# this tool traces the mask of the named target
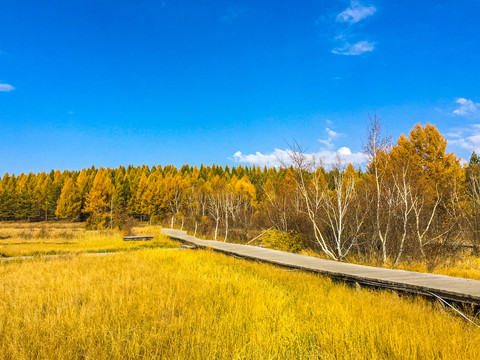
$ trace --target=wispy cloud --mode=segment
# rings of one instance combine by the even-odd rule
[[[285,165],[289,165],[292,163],[291,158],[292,151],[288,150],[275,149],[273,152],[264,154],[259,152],[252,154],[244,154],[238,150],[233,156],[233,161],[240,163],[244,163],[252,165],[272,167],[279,167]],[[336,163],[338,155],[345,163],[351,163],[356,166],[362,165],[366,162],[366,158],[364,154],[360,152],[354,153],[347,147],[341,147],[336,151],[325,150],[315,153],[304,154],[309,161],[314,157],[321,160],[328,168],[330,164]]]
[[[451,145],[458,146],[466,150],[480,152],[480,124],[473,124],[468,127],[464,128],[457,128],[447,134],[448,137],[453,138],[448,140],[448,143]]]
[[[454,116],[455,115],[469,117],[475,117],[480,116],[480,103],[476,103],[469,99],[463,98],[458,98],[456,101],[457,104],[459,104],[459,107],[453,111]]]
[[[0,92],[10,92],[14,90],[16,89],[11,85],[6,83],[0,83]]]
[[[329,148],[333,148],[334,146],[333,141],[339,137],[343,136],[344,134],[339,133],[327,127],[325,130],[327,134],[327,138],[325,139],[321,139],[317,140],[322,144]]]
[[[358,22],[372,15],[376,12],[376,7],[372,5],[367,6],[363,6],[359,1],[351,1],[350,7],[338,14],[336,18],[337,22],[347,22],[353,24]]]
[[[355,56],[374,51],[375,47],[375,42],[365,40],[361,41],[356,40],[358,37],[354,30],[357,26],[355,24],[368,17],[373,15],[376,11],[376,7],[372,5],[364,6],[358,1],[352,0],[349,7],[338,14],[335,21],[336,33],[334,40],[341,45],[334,48],[331,52],[334,54],[340,55]]]
[[[367,41],[360,41],[354,44],[346,43],[344,46],[335,48],[332,51],[332,53],[340,55],[360,55],[364,53],[373,51],[375,47],[375,43]]]

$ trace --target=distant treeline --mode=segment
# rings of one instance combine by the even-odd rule
[[[297,149],[291,149],[291,166],[284,168],[201,166],[153,166],[83,169],[79,171],[56,171],[15,175],[5,174],[0,183],[0,220],[20,220],[35,221],[63,219],[86,222],[89,228],[122,228],[133,218],[143,221],[165,223],[217,238],[246,241],[266,230],[274,230],[305,246],[321,251],[333,259],[343,259],[349,254],[396,262],[404,258],[424,258],[437,256],[439,251],[451,249],[456,243],[471,244],[477,251],[480,244],[480,160],[474,152],[468,165],[462,166],[459,159],[452,153],[446,153],[446,140],[433,125],[416,125],[407,137],[402,135],[394,145],[382,133],[380,123],[374,117],[369,126],[367,142],[364,149],[368,162],[364,172],[340,160],[325,168],[320,160]]]

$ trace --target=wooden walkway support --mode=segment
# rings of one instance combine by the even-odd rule
[[[203,240],[187,235],[186,231],[171,229],[162,229],[163,233],[172,238],[187,244],[194,245],[199,248],[210,248],[216,251],[235,256],[258,261],[265,262],[285,267],[317,273],[330,277],[336,280],[351,282],[370,287],[383,288],[414,294],[422,295],[431,298],[440,298],[449,301],[480,306],[480,281],[476,280],[432,274],[372,267],[334,261],[253,246],[228,243],[210,240]]]

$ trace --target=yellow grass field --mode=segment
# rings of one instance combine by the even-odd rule
[[[438,306],[419,298],[402,297],[387,291],[356,290],[318,276],[245,261],[208,251],[153,249],[115,254],[107,257],[79,255],[66,258],[38,259],[0,263],[0,359],[330,359],[480,359],[480,330]]]
[[[130,251],[149,248],[174,248],[179,247],[179,243],[171,240],[161,233],[161,226],[150,226],[134,228],[135,234],[155,235],[153,241],[131,241],[127,242],[122,240],[122,234],[118,231],[86,231],[83,223],[64,223],[60,222],[42,223],[8,222],[0,222],[0,257],[35,256],[61,254],[75,254],[89,252],[107,252]],[[413,263],[402,262],[395,268],[405,270],[423,272],[428,272],[458,277],[470,278],[480,280],[480,258],[470,255],[470,250],[466,250],[463,256],[442,260],[432,270],[424,263],[417,262]],[[349,262],[378,267],[378,263],[358,261],[354,258],[348,258]],[[306,250],[300,253],[307,255],[326,258],[321,254]],[[383,265],[387,268],[392,268],[392,263]],[[54,244],[50,242],[61,242],[64,244]],[[15,242],[23,243],[11,245]]]
[[[86,231],[83,224],[67,223],[32,224],[24,223],[0,222],[0,257],[9,257],[39,255],[66,254],[76,254],[84,252],[105,252],[132,251],[145,248],[170,247],[179,247],[178,243],[172,241],[162,234],[160,227],[136,228],[135,232],[139,235],[143,234],[154,235],[154,239],[150,241],[123,241],[123,235],[117,231]],[[54,244],[58,241],[62,244]]]

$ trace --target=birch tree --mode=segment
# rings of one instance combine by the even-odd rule
[[[384,264],[387,260],[387,249],[391,227],[393,205],[391,192],[385,179],[388,166],[389,157],[388,155],[391,149],[391,138],[384,134],[383,126],[375,112],[372,118],[370,117],[368,128],[366,145],[363,146],[363,150],[369,160],[368,171],[373,174],[375,201],[375,233],[381,245],[382,253],[382,260]]]
[[[317,244],[324,253],[332,259],[338,260],[338,256],[335,254],[335,250],[330,246],[321,222],[322,211],[324,210],[323,203],[327,194],[327,187],[321,163],[314,155],[307,159],[307,156],[302,152],[300,147],[297,145],[290,150],[290,155],[295,171],[295,180],[297,190],[304,201],[305,207],[304,211],[308,218],[313,228],[313,234]]]

